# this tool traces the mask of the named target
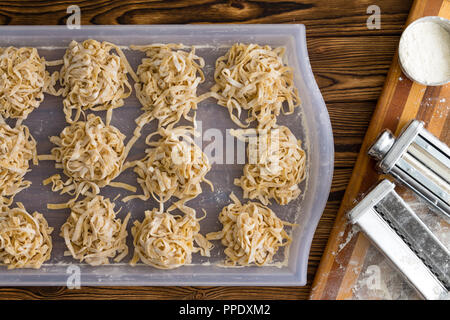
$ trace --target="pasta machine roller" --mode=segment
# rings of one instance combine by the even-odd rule
[[[450,150],[448,146],[440,141],[424,128],[424,123],[417,120],[413,120],[405,127],[397,139],[387,130],[381,133],[376,141],[368,151],[369,155],[378,160],[378,168],[384,173],[389,174],[411,189],[431,204],[446,218],[450,218]]]
[[[380,249],[418,293],[422,298],[431,300],[448,299],[450,286],[450,252],[394,190],[395,185],[387,180],[383,180],[358,203],[348,214],[351,223],[356,224],[368,237],[374,245]]]

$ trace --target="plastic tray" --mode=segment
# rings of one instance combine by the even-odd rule
[[[141,264],[133,268],[128,264],[133,252],[131,231],[132,220],[144,218],[144,210],[156,207],[155,200],[144,201],[136,199],[126,204],[117,199],[117,207],[123,207],[118,217],[123,218],[128,211],[132,211],[132,219],[128,226],[130,254],[120,263],[97,267],[81,264],[69,257],[64,257],[65,244],[59,233],[60,228],[67,218],[68,210],[51,211],[46,208],[46,203],[58,203],[67,201],[70,197],[53,193],[48,186],[42,186],[42,180],[57,172],[52,161],[42,161],[25,176],[33,185],[16,196],[15,201],[22,201],[29,212],[37,211],[43,213],[50,225],[55,229],[52,235],[54,246],[51,259],[38,270],[28,269],[7,270],[4,266],[0,266],[0,285],[65,285],[75,266],[79,266],[81,285],[285,285],[304,285],[306,281],[308,255],[312,238],[328,197],[332,176],[334,151],[331,127],[327,110],[312,73],[307,52],[304,25],[236,25],[202,26],[157,25],[153,26],[83,26],[78,30],[70,30],[63,26],[18,27],[14,26],[0,27],[0,46],[35,46],[47,60],[61,59],[70,40],[82,41],[89,38],[109,41],[121,46],[136,44],[167,43],[180,43],[197,46],[197,54],[205,59],[206,65],[204,69],[207,81],[199,87],[198,94],[205,93],[212,84],[215,60],[226,52],[231,45],[237,42],[265,44],[273,46],[285,46],[287,62],[295,71],[295,82],[302,100],[302,108],[297,108],[294,115],[279,117],[279,123],[289,126],[293,133],[302,140],[307,156],[307,178],[300,186],[303,192],[300,197],[286,206],[270,205],[280,218],[300,224],[292,232],[293,241],[289,249],[288,264],[284,266],[229,268],[220,266],[224,259],[223,248],[219,240],[214,242],[215,247],[209,259],[194,253],[192,264],[171,270],[160,270]],[[213,193],[205,183],[202,194],[187,204],[195,209],[204,208],[209,215],[201,222],[201,233],[220,230],[221,225],[217,218],[222,208],[230,203],[229,194],[233,191],[242,200],[241,189],[233,185],[233,180],[242,174],[243,165],[213,164],[212,169],[207,176],[216,187]],[[38,154],[49,154],[52,146],[47,137],[59,134],[66,125],[62,110],[62,98],[46,95],[45,100],[38,109],[32,112],[25,122],[38,143]],[[212,128],[220,129],[225,140],[225,129],[238,127],[231,121],[226,109],[215,104],[214,99],[208,99],[199,104],[197,120],[202,121],[203,133]],[[114,110],[112,124],[118,127],[129,138],[135,126],[134,120],[140,113],[140,105],[133,92],[132,96],[125,100],[125,106]],[[129,154],[129,160],[143,158],[145,146],[141,138]],[[132,66],[136,68],[143,56],[140,52],[124,50]],[[130,194],[123,190],[107,187],[100,193],[112,199],[120,192],[121,197]],[[115,180],[136,184],[136,177],[132,170],[127,170]],[[155,122],[144,127],[143,138],[155,129]],[[279,262],[283,257],[282,249],[274,259]],[[210,143],[204,136],[203,149]],[[98,112],[104,118],[106,113]]]

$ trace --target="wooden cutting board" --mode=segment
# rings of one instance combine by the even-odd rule
[[[383,89],[360,151],[353,173],[342,202],[331,234],[314,281],[310,297],[312,299],[350,299],[354,296],[352,290],[361,271],[370,244],[365,236],[361,233],[354,234],[345,214],[355,205],[355,201],[379,180],[380,176],[375,170],[375,162],[369,159],[367,152],[368,147],[374,142],[378,134],[384,129],[389,129],[397,135],[402,128],[412,119],[418,119],[424,121],[427,129],[445,143],[450,145],[450,119],[449,115],[450,103],[450,84],[438,87],[427,87],[411,81],[400,70],[398,59],[398,53],[394,58]],[[450,19],[450,0],[416,0],[412,7],[405,27],[412,22],[424,16],[440,16]]]

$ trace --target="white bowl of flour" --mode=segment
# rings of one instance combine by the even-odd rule
[[[439,86],[450,82],[450,20],[441,17],[433,16],[429,16],[417,20],[410,24],[404,31],[401,37],[399,47],[399,59],[401,67],[406,76],[412,80],[424,85],[431,86]]]

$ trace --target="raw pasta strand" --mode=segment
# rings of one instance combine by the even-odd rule
[[[133,166],[138,176],[138,181],[144,193],[143,195],[135,195],[124,198],[125,202],[135,198],[146,200],[151,196],[160,203],[160,211],[163,212],[163,204],[173,196],[180,198],[180,204],[184,204],[185,202],[198,196],[202,191],[201,182],[207,182],[213,190],[211,182],[205,178],[206,174],[210,171],[211,166],[207,157],[195,143],[192,137],[194,134],[194,128],[190,127],[178,127],[171,129],[167,129],[161,128],[146,138],[146,144],[152,147],[147,149],[145,158],[124,166],[129,167]],[[156,134],[162,137],[157,141],[150,141]]]
[[[206,235],[206,240],[221,240],[222,244],[226,247],[224,251],[227,257],[225,264],[232,266],[248,266],[254,264],[258,266],[263,266],[267,265],[271,262],[279,247],[287,246],[291,241],[283,226],[295,226],[279,219],[271,209],[259,203],[253,202],[242,204],[233,193],[230,196],[233,203],[223,208],[219,216],[219,221],[223,224],[223,229],[218,232],[213,232]]]
[[[31,182],[23,179],[29,168],[29,161],[31,160],[37,166],[36,142],[25,125],[19,125],[12,129],[8,124],[0,122],[0,206],[3,204],[8,206],[12,204],[14,196],[22,190],[30,186]]]
[[[17,202],[17,208],[10,208],[7,206],[0,205],[0,264],[6,265],[8,269],[23,268],[32,268],[39,269],[44,262],[50,259],[52,248],[52,240],[50,236],[53,230],[48,224],[42,214],[35,212],[31,216],[26,210],[22,203]]]
[[[247,147],[247,154],[249,159],[254,159],[253,163],[248,163],[244,166],[243,175],[239,179],[235,179],[234,183],[242,188],[244,198],[255,199],[260,201],[265,205],[270,203],[269,199],[274,199],[281,205],[285,205],[298,197],[302,193],[298,184],[305,179],[306,173],[306,157],[305,152],[302,148],[300,140],[297,140],[287,126],[277,126],[270,130],[264,130],[258,137],[255,148]],[[235,135],[241,139],[246,140],[245,136],[246,130],[232,130],[231,134]]]
[[[185,47],[181,44],[157,44],[145,46],[131,46],[131,48],[145,52],[147,57],[143,59],[137,70],[137,75],[140,79],[135,85],[136,94],[142,105],[142,110],[146,111],[142,116],[147,122],[157,118],[159,127],[166,127],[171,128],[183,118],[194,123],[195,115],[190,116],[189,111],[197,109],[198,100],[196,93],[198,85],[205,80],[202,69],[205,64],[203,59],[195,54],[195,50],[193,47],[189,52],[182,50]]]
[[[128,213],[123,222],[115,217],[118,212],[114,211],[115,204],[108,199],[101,196],[96,196],[92,198],[87,198],[69,205],[71,212],[67,220],[61,228],[61,235],[64,239],[68,250],[64,255],[70,255],[81,262],[85,261],[89,264],[95,266],[109,264],[109,259],[113,257],[115,262],[120,262],[128,253],[128,249],[126,242],[127,233],[126,228],[131,213]]]
[[[62,94],[64,98],[63,103],[63,109],[68,123],[72,123],[78,121],[85,110],[89,109],[93,111],[97,111],[108,110],[106,123],[110,124],[112,109],[120,107],[124,105],[124,99],[130,96],[132,89],[127,78],[127,74],[130,70],[133,77],[134,74],[120,49],[114,44],[107,42],[99,42],[92,39],[88,39],[81,43],[74,41],[71,42],[63,58],[63,65],[60,72],[59,79],[60,83],[63,88]],[[110,51],[114,49],[120,54],[118,56]]]
[[[292,114],[295,108],[300,105],[300,99],[293,81],[293,69],[284,65],[283,58],[285,49],[280,47],[273,49],[269,46],[260,46],[256,44],[246,44],[238,43],[233,45],[226,55],[217,59],[214,77],[216,83],[211,89],[211,96],[218,100],[218,104],[227,108],[233,121],[242,128],[248,127],[251,122],[257,121],[259,128],[267,128],[276,125],[276,118],[280,113],[287,114]],[[242,110],[248,111],[248,117],[243,124],[239,119]],[[283,109],[283,102],[287,102],[287,110]]]
[[[200,229],[199,219],[195,218],[195,210],[193,213],[182,209],[184,216],[174,215],[168,212],[161,213],[157,208],[150,211],[145,211],[145,219],[141,222],[135,221],[132,229],[132,233],[134,240],[134,255],[130,263],[133,267],[140,260],[145,264],[152,266],[159,269],[173,269],[191,263],[192,259],[192,253],[200,252],[204,256],[209,256],[212,245],[199,233]]]
[[[44,92],[56,93],[53,88],[56,81],[56,73],[51,76],[45,69],[46,62],[44,58],[39,56],[36,48],[22,47],[23,48],[8,47],[6,48],[0,48],[0,115],[4,118],[26,119],[31,112],[38,107],[44,99]]]
[[[52,183],[52,190],[64,193],[68,193],[77,197],[80,195],[94,195],[98,194],[101,188],[107,185],[121,173],[122,169],[123,163],[127,155],[127,149],[124,144],[125,137],[118,129],[113,126],[104,124],[100,117],[89,114],[86,121],[81,121],[75,122],[65,128],[60,135],[51,137],[50,141],[56,145],[51,151],[52,157],[45,156],[41,157],[47,159],[54,158],[57,167],[61,167],[68,179],[63,183],[60,176],[52,176],[50,180],[46,178],[46,183]]]

